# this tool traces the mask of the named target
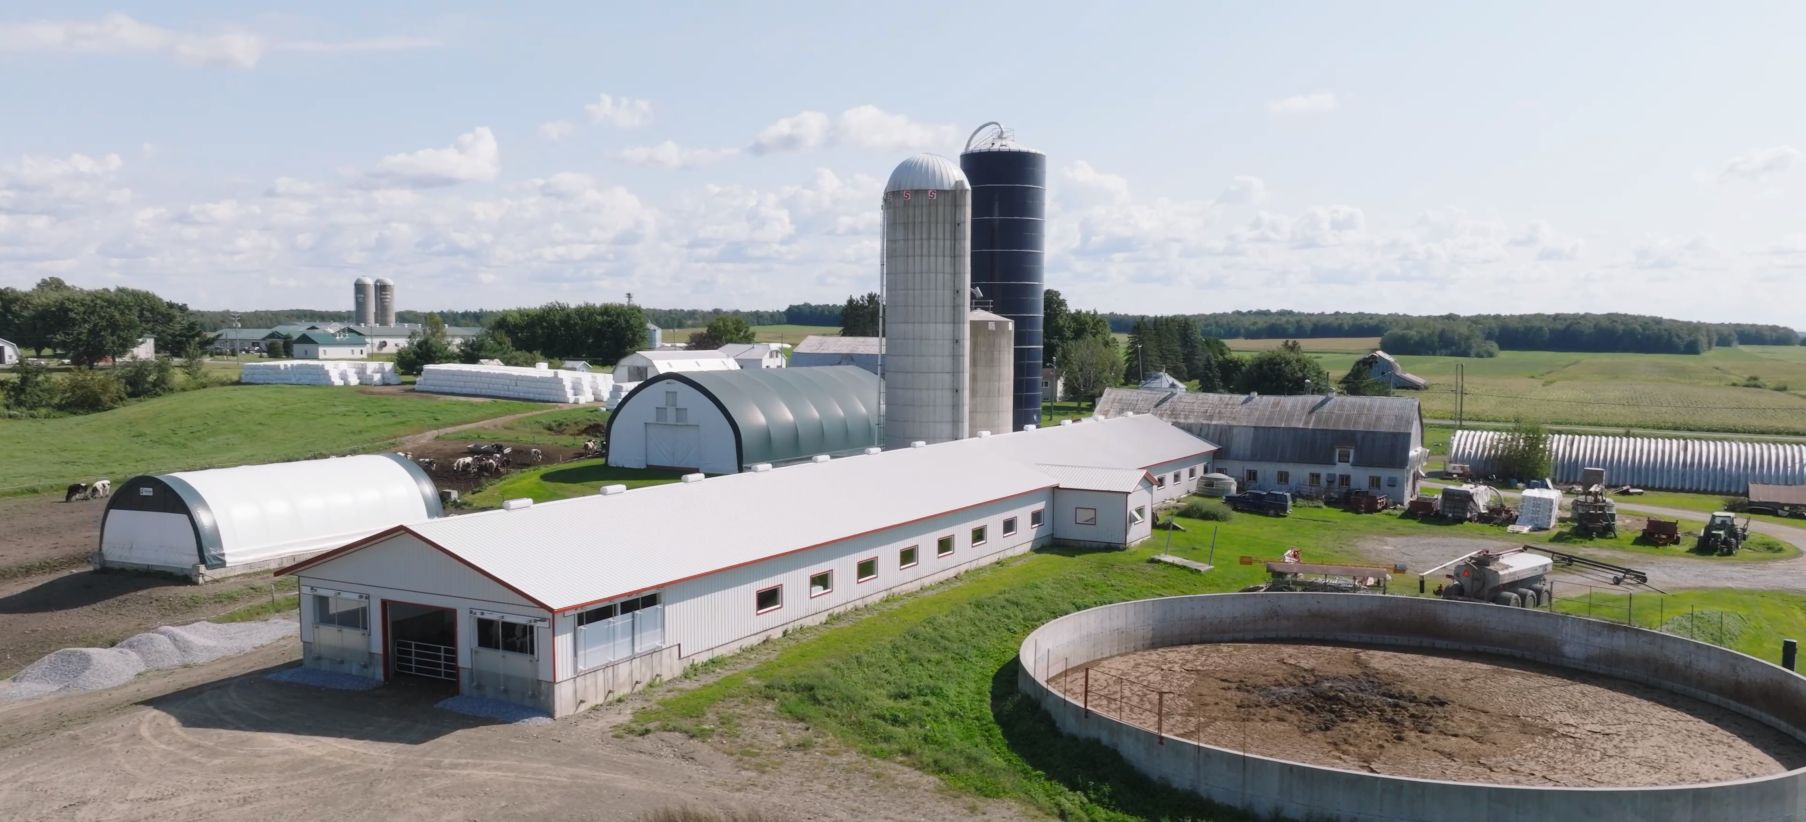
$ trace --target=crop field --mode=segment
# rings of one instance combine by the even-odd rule
[[[1297,340],[1306,353],[1333,353],[1354,354],[1363,356],[1380,347],[1380,337],[1349,337],[1347,338],[1310,338]],[[1257,352],[1280,347],[1287,340],[1283,339],[1246,339],[1235,338],[1223,340],[1231,350],[1241,352]]]
[[[837,326],[771,325],[765,326],[752,326],[756,342],[788,343],[793,346],[809,335],[819,335],[838,336],[841,329]],[[691,334],[705,329],[699,328],[664,329],[664,342],[686,342]]]
[[[533,403],[442,398],[392,388],[259,385],[218,387],[172,394],[92,415],[40,419],[0,420],[0,446],[8,454],[0,463],[0,496],[59,490],[64,484],[105,476],[119,482],[135,474],[227,466],[372,451],[409,434],[547,408]]]

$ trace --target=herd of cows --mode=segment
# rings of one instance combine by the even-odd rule
[[[111,488],[110,479],[102,478],[90,483],[75,483],[68,486],[66,490],[65,503],[81,500],[92,500],[104,498],[110,496]]]

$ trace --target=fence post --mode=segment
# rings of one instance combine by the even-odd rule
[[[1796,666],[1797,648],[1797,642],[1793,639],[1784,639],[1782,649],[1782,666],[1790,671],[1794,671]]]
[[[1163,720],[1164,716],[1164,692],[1161,691],[1157,693],[1157,744],[1164,745],[1164,724]],[[1790,646],[1793,641],[1789,640]]]
[[[1088,718],[1089,714],[1089,680],[1090,669],[1088,666],[1083,673],[1083,702],[1084,716]]]
[[[1627,594],[1627,626],[1634,627],[1634,593],[1632,594]]]

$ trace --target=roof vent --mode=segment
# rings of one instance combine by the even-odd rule
[[[866,447],[863,452],[866,455],[876,455],[881,453],[882,449],[878,447]]]
[[[1025,424],[1022,429],[1024,431],[1028,431],[1035,430],[1039,427],[1035,424]]]
[[[812,462],[817,463],[825,463],[831,460],[831,456],[824,454],[819,454],[812,457]]]
[[[1067,420],[1063,420],[1058,424],[1061,426],[1068,426],[1072,425],[1074,421],[1070,419],[1065,419]]]
[[[549,370],[549,364],[544,362],[535,363],[535,368],[538,370]]]
[[[992,435],[990,431],[980,431],[977,433],[977,437],[982,439],[984,438],[988,438]]]
[[[1252,391],[1248,393],[1248,399],[1252,400],[1258,398],[1259,394],[1257,392]]]
[[[926,441],[911,441],[911,448],[922,448],[926,446]]]
[[[705,479],[705,474],[701,473],[689,473],[681,476],[680,481],[687,484],[699,482]]]
[[[751,466],[750,471],[754,473],[762,473],[772,471],[772,465],[769,463],[759,463]]]
[[[529,508],[534,504],[532,498],[518,498],[504,501],[502,506],[504,510],[519,510]]]
[[[611,496],[623,493],[627,490],[626,486],[622,484],[605,485],[600,488],[600,495],[605,496]]]

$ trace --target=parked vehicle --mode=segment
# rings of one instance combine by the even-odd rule
[[[1236,511],[1240,512],[1257,513],[1269,516],[1288,516],[1291,511],[1291,495],[1285,492],[1275,491],[1249,491],[1224,497],[1223,501]]]

